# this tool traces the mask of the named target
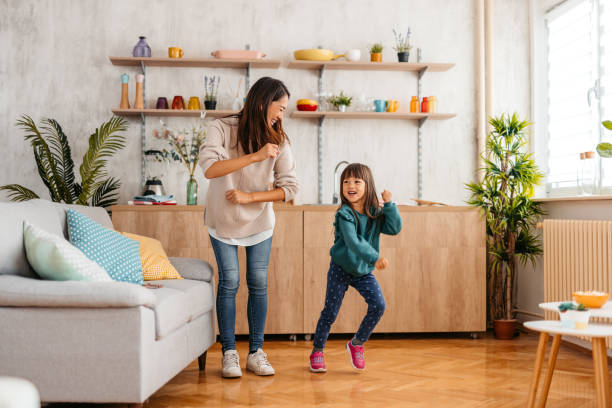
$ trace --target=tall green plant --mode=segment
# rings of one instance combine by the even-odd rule
[[[531,124],[526,121],[520,121],[516,114],[510,115],[503,114],[499,117],[488,119],[492,129],[486,140],[486,153],[481,156],[485,166],[482,170],[482,178],[479,182],[466,184],[471,194],[468,204],[482,209],[486,217],[488,261],[488,297],[489,315],[491,319],[512,319],[513,315],[512,311],[517,257],[525,264],[528,260],[535,264],[535,257],[542,253],[540,241],[533,231],[536,223],[543,214],[540,204],[533,201],[530,197],[543,176],[539,171],[531,155],[525,152],[526,139],[524,129]]]
[[[105,207],[115,205],[118,199],[118,192],[121,184],[119,180],[108,176],[106,169],[107,160],[125,146],[125,137],[117,133],[127,130],[127,122],[123,118],[113,117],[107,122],[103,123],[89,138],[89,147],[83,158],[79,171],[81,178],[81,183],[75,182],[74,165],[68,140],[59,123],[52,119],[42,119],[40,129],[29,116],[23,114],[16,124],[26,133],[24,138],[31,143],[39,175],[47,188],[52,201]],[[7,191],[9,198],[13,201],[24,201],[40,197],[31,190],[18,184],[9,184],[0,187],[0,191]]]

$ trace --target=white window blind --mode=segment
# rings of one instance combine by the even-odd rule
[[[577,193],[577,175],[580,164],[580,152],[593,151],[599,140],[599,132],[594,128],[599,115],[595,103],[588,104],[587,93],[598,78],[597,55],[598,36],[594,8],[596,0],[570,0],[549,12],[546,17],[547,37],[548,94],[548,172],[546,182],[548,193],[554,195],[555,191],[563,191],[567,194]]]

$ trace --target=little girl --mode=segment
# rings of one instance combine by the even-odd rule
[[[380,286],[372,273],[374,269],[381,270],[387,268],[388,262],[385,258],[379,257],[379,237],[381,233],[396,235],[401,231],[402,222],[397,207],[391,201],[391,193],[386,190],[382,192],[383,205],[381,210],[371,170],[366,165],[354,163],[347,166],[341,176],[342,204],[335,216],[335,236],[334,243],[330,251],[331,261],[327,277],[327,284],[325,304],[318,322],[314,339],[314,348],[310,356],[310,371],[315,372],[326,372],[323,352],[331,327],[337,316],[342,300],[349,285],[354,287],[364,298],[368,305],[367,313],[354,337],[345,346],[350,355],[352,367],[359,370],[365,369],[364,349],[363,344],[367,341],[385,310],[385,302]]]

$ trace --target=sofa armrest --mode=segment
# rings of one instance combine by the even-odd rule
[[[210,264],[207,262],[197,258],[188,258],[170,257],[169,260],[183,278],[187,279],[211,282],[213,274],[213,270]]]
[[[11,275],[0,275],[0,307],[37,307],[98,308],[120,308],[142,306],[153,308],[155,303],[155,297],[152,291],[139,285],[125,282],[97,282],[75,281],[57,281],[41,280]]]

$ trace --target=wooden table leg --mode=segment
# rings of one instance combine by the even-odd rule
[[[527,408],[533,408],[535,405],[540,374],[543,362],[545,355],[547,343],[549,336],[548,332],[541,332],[540,334],[534,369],[532,377],[532,381],[530,387]]]
[[[604,338],[592,338],[593,359],[594,363],[595,379],[598,407],[603,408],[609,408],[610,404],[610,389],[606,348]]]
[[[553,338],[551,349],[549,353],[549,357],[546,374],[545,380],[541,394],[538,406],[540,408],[544,408],[546,404],[549,391],[555,366],[561,339],[562,335],[555,334]]]

